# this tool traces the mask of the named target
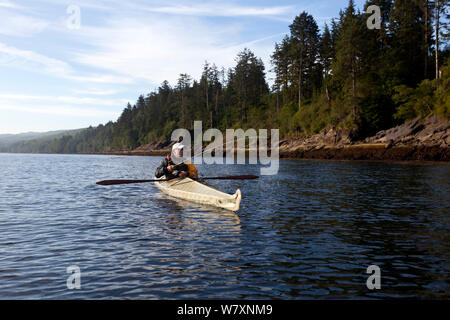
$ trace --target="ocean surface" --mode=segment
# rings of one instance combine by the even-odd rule
[[[0,154],[0,299],[390,299],[395,298],[450,299],[450,164],[304,161],[281,161],[278,176],[264,176],[254,181],[210,181],[211,185],[230,194],[240,188],[243,195],[240,212],[235,213],[174,199],[160,193],[153,183],[131,185],[99,186],[94,182],[106,179],[151,179],[160,157]],[[200,165],[198,170],[202,176],[259,174],[259,165]],[[370,290],[365,283],[373,275],[366,270],[371,264],[379,267],[381,289]]]

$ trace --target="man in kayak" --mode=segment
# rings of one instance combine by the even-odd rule
[[[197,178],[197,170],[194,165],[183,160],[183,151],[184,145],[179,142],[173,145],[172,150],[172,156],[168,155],[162,160],[155,173],[155,177],[158,178],[164,176],[168,179],[172,179],[178,177],[183,178],[188,176],[192,178]]]

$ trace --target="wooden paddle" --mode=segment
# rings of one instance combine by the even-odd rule
[[[105,186],[108,185],[131,184],[138,183],[159,182],[168,181],[173,179],[153,179],[151,180],[106,180],[97,182],[96,184]],[[241,176],[233,176],[211,177],[204,177],[197,179],[200,180],[251,180],[260,178],[258,176],[250,175],[243,175]]]

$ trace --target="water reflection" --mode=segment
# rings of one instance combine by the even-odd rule
[[[153,198],[160,205],[169,209],[169,213],[170,219],[168,220],[175,223],[168,224],[172,228],[180,228],[197,225],[200,222],[208,226],[214,227],[215,230],[219,230],[233,232],[237,232],[241,230],[240,220],[238,214],[224,209],[217,208],[212,206],[196,204],[191,202],[173,197],[165,194]]]

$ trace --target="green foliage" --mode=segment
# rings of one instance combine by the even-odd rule
[[[425,79],[415,88],[413,88],[403,85],[395,87],[395,94],[393,98],[398,105],[397,111],[394,115],[396,119],[407,120],[417,117],[424,117],[429,114],[434,113],[447,118],[450,119],[450,70],[449,65],[450,59],[448,59],[446,64],[442,69],[442,78],[440,79],[431,80]]]
[[[417,117],[424,117],[432,112],[433,106],[433,97],[435,89],[432,81],[428,80],[424,80],[414,89],[403,85],[395,87],[395,94],[393,97],[394,101],[399,104],[396,114],[394,115],[396,119],[408,120]]]
[[[446,65],[442,69],[442,77],[437,84],[439,84],[436,90],[434,95],[435,109],[437,114],[446,118],[450,120],[450,61],[450,57],[448,57]]]
[[[296,119],[292,117],[293,113],[294,115],[298,109],[298,107],[295,101],[292,101],[282,106],[280,114],[280,135],[282,136],[286,136],[293,135],[297,131],[298,125]]]
[[[360,118],[361,123],[360,128],[360,135],[366,136],[375,134],[378,130],[390,128],[394,124],[392,115],[395,111],[395,106],[390,95],[378,88],[367,94],[360,100],[359,105],[361,111]]]
[[[296,130],[300,129],[300,133],[310,135],[316,133],[327,127],[327,125],[331,123],[331,108],[325,96],[320,94],[319,96],[315,97],[312,102],[306,105],[296,112],[292,120],[297,124]]]
[[[424,74],[424,63],[425,59],[424,52],[425,40],[425,32],[423,0],[394,0],[393,7],[391,14],[389,27],[389,31],[392,35],[390,41],[392,48],[389,53],[389,60],[391,63],[391,69],[395,78],[395,82],[400,85],[403,84],[413,87],[417,85],[423,78]]]

